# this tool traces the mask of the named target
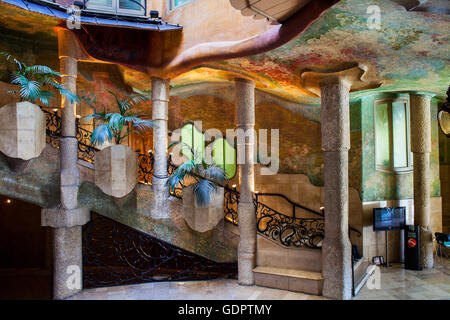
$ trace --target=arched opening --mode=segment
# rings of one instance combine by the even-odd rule
[[[52,231],[50,227],[41,227],[41,207],[22,201],[2,196],[0,197],[0,299],[51,299],[52,295],[52,272],[53,268],[52,239]]]

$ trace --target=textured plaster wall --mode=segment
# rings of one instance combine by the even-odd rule
[[[150,186],[139,185],[128,195],[120,199],[116,199],[106,195],[92,183],[93,179],[92,165],[79,160],[78,165],[82,182],[80,188],[78,196],[78,203],[80,207],[86,207],[93,211],[108,217],[165,241],[218,262],[231,262],[236,261],[236,250],[239,237],[224,227],[223,223],[210,234],[201,234],[190,231],[181,216],[182,206],[176,202],[170,202],[171,212],[171,219],[163,221],[149,218],[150,207],[153,200],[153,192]],[[31,160],[23,172],[15,172],[11,170],[5,157],[0,154],[0,194],[9,198],[22,200],[44,208],[53,207],[59,204],[60,193],[59,178],[59,150],[48,145],[39,157]]]
[[[356,187],[359,179],[360,183],[359,189],[361,194],[361,198],[363,202],[370,201],[393,200],[405,199],[413,197],[413,177],[412,172],[408,173],[398,174],[390,172],[384,172],[376,170],[375,159],[374,100],[392,96],[394,95],[384,94],[377,95],[368,95],[363,97],[358,101],[353,101],[351,107],[352,137],[352,147],[353,151],[349,161],[355,165],[350,167],[351,185]],[[437,119],[437,109],[436,100],[433,99],[431,105],[432,133],[432,151],[430,155],[431,176],[431,197],[440,197],[439,160],[439,155]]]

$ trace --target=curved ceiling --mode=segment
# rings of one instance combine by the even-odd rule
[[[404,0],[375,0],[370,2],[379,6],[381,17],[379,28],[370,29],[367,22],[370,16],[367,12],[368,6],[367,1],[353,0],[342,0],[328,10],[302,33],[280,47],[264,53],[231,59],[211,61],[206,63],[199,62],[188,71],[173,78],[172,83],[174,87],[183,87],[194,83],[215,82],[227,82],[236,75],[255,79],[259,90],[302,104],[319,104],[319,99],[302,85],[301,73],[307,70],[336,70],[351,65],[361,65],[366,69],[365,80],[384,84],[380,88],[353,93],[353,96],[375,91],[425,90],[444,96],[449,83],[450,65],[450,17],[427,2],[415,7],[409,5],[414,1]],[[55,22],[51,19],[27,14],[2,5],[0,9],[0,27],[4,30],[13,30],[27,33],[41,43],[48,43],[55,40],[53,29]],[[121,67],[125,80],[132,86],[145,90],[149,89],[148,75],[125,67]],[[427,11],[420,11],[419,8],[427,5]],[[250,18],[248,23],[261,23]],[[272,26],[271,30],[281,26]]]
[[[350,64],[363,65],[367,71],[365,77],[367,81],[382,82],[382,86],[368,92],[382,91],[425,90],[444,96],[449,84],[450,64],[450,16],[439,12],[409,11],[397,1],[381,0],[371,2],[379,6],[381,17],[379,29],[370,29],[368,23],[367,2],[358,0],[343,0],[328,10],[302,34],[284,45],[268,52],[243,58],[225,60],[209,63],[209,67],[239,73],[245,71],[246,75],[253,75],[261,83],[266,85],[260,89],[290,100],[303,103],[314,104],[321,102],[302,86],[301,72],[308,69],[335,70]],[[191,74],[178,76],[173,82],[177,84],[186,84],[194,80]],[[213,71],[196,74],[198,81],[206,81]],[[355,96],[365,94],[367,90],[351,94]],[[218,74],[214,74],[215,82]],[[229,77],[224,77],[224,82]]]

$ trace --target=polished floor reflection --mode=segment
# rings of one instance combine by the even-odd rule
[[[239,300],[311,300],[324,299],[323,297],[255,286],[239,286],[236,280],[216,280],[212,281],[172,282],[163,282],[93,289],[86,290],[69,299],[116,300],[126,299],[131,300]],[[438,299],[450,299],[450,262],[447,260],[432,270],[417,271],[405,270],[397,263],[391,268],[380,268],[381,276],[380,289],[369,290],[367,285],[362,288],[355,300],[368,300],[379,299],[383,300]]]
[[[380,289],[369,289],[369,286],[365,285],[354,299],[357,300],[373,300],[377,299],[388,300],[415,300],[450,299],[450,261],[446,260],[438,263],[434,269],[430,270],[415,271],[402,269],[400,264],[394,264],[392,268],[380,268],[381,276]]]

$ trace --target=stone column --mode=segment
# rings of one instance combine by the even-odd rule
[[[411,149],[413,153],[413,174],[414,196],[414,224],[420,226],[421,244],[420,250],[422,267],[428,269],[433,268],[433,247],[432,232],[430,224],[430,163],[431,141],[431,113],[430,106],[431,96],[423,95],[411,94]]]
[[[73,209],[77,207],[77,201],[79,178],[79,174],[77,166],[77,158],[78,142],[76,136],[75,118],[76,106],[68,99],[61,97],[61,130],[60,153],[60,165],[61,173],[60,177],[61,187],[61,204],[66,209]],[[60,55],[60,71],[64,87],[73,93],[76,93],[77,65],[77,60],[70,56]]]
[[[256,260],[256,213],[253,201],[254,181],[254,153],[255,135],[254,131],[255,121],[255,83],[250,80],[239,78],[235,80],[236,125],[238,133],[237,146],[238,171],[240,183],[240,197],[238,207],[239,230],[240,238],[238,249],[238,282],[242,285],[254,285],[254,280],[253,269],[255,268]],[[245,132],[245,138],[242,136]]]
[[[61,205],[56,208],[42,209],[41,225],[54,228],[53,253],[54,258],[53,291],[53,299],[63,299],[79,292],[82,288],[82,227],[89,219],[89,209],[79,208],[77,201],[79,182],[79,174],[77,166],[78,153],[77,155],[78,143],[76,138],[75,115],[75,104],[68,99],[61,97],[61,129],[60,152],[60,197]],[[77,60],[77,53],[79,49],[72,33],[67,30],[59,29],[58,34],[60,65],[60,71],[64,87],[76,94]]]
[[[335,299],[350,299],[352,287],[352,274],[351,245],[348,233],[348,153],[350,146],[349,96],[350,82],[331,77],[323,79],[320,84],[321,96],[321,112],[322,148],[324,152],[324,170],[325,236],[322,248],[322,273],[324,278],[323,291],[324,296]]]
[[[168,173],[168,159],[167,155],[168,141],[168,105],[170,96],[169,93],[169,81],[166,79],[152,78],[152,118],[154,123],[153,136],[154,164],[153,169],[152,184],[154,192],[155,200],[152,210],[151,216],[158,219],[169,218],[170,214],[169,207],[167,201],[169,194],[169,189],[167,185]]]

